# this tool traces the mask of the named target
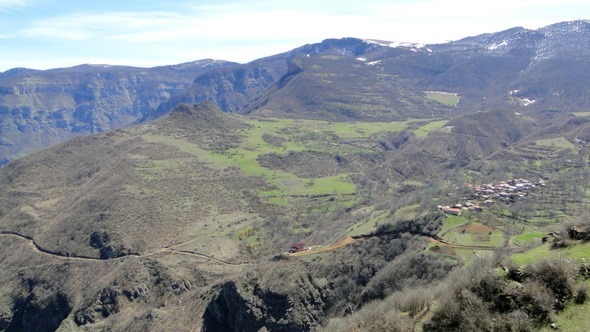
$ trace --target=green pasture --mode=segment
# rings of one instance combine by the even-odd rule
[[[460,100],[461,98],[458,94],[454,93],[443,92],[437,91],[426,91],[426,98],[440,103],[444,105],[451,106],[456,106]]]
[[[531,232],[526,232],[522,234],[514,236],[514,240],[515,240],[520,244],[522,245],[536,241],[541,239],[549,233],[546,231],[533,231]]]
[[[577,244],[571,247],[563,249],[551,249],[551,244],[547,243],[524,252],[515,254],[511,256],[512,260],[517,264],[522,265],[533,263],[537,261],[553,257],[561,257],[570,258],[579,261],[590,260],[590,243]]]
[[[548,139],[538,140],[536,141],[536,145],[549,147],[561,149],[575,149],[575,145],[563,137],[557,137],[559,138]]]
[[[588,314],[590,311],[590,301],[587,301],[583,304],[577,304],[569,303],[564,310],[558,313],[555,317],[557,326],[559,331],[567,332],[590,331],[590,319],[588,319]],[[556,331],[550,327],[544,327],[541,331],[545,332]],[[587,289],[590,288],[590,281],[585,281],[584,283]],[[579,283],[580,286],[583,283]]]
[[[434,121],[426,124],[414,130],[413,131],[413,132],[416,136],[420,138],[425,137],[432,132],[438,130],[442,129],[446,124],[447,123],[446,119],[441,121]]]
[[[467,231],[463,232],[461,228],[452,230],[446,234],[443,238],[446,241],[453,244],[465,246],[490,246],[501,247],[504,242],[504,237],[502,231],[494,230],[488,233],[472,233]]]
[[[460,226],[468,222],[468,220],[463,216],[462,216],[445,215],[444,220],[444,222],[441,230],[439,234],[443,233]]]

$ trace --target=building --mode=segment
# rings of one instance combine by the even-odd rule
[[[444,213],[453,215],[457,216],[461,215],[461,209],[457,208],[444,207],[443,209],[442,209]]]
[[[305,244],[303,243],[293,243],[289,251],[289,253],[293,253],[298,252],[304,250],[305,246]]]

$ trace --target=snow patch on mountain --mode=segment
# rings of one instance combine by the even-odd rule
[[[488,50],[495,50],[508,45],[508,41],[504,40],[502,42],[493,44],[488,46]]]
[[[365,42],[382,46],[396,48],[400,47],[415,50],[417,50],[422,48],[426,45],[422,43],[407,42],[387,41],[370,39],[366,39]]]

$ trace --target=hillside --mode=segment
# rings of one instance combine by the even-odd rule
[[[549,110],[584,112],[590,108],[587,90],[590,67],[585,59],[590,52],[590,23],[581,20],[554,24],[535,30],[517,28],[470,37],[442,44],[420,46],[350,38],[329,39],[243,64],[206,60],[185,64],[153,68],[135,68],[116,66],[82,66],[44,71],[17,68],[0,74],[0,159],[2,164],[17,157],[74,136],[111,130],[155,119],[168,113],[179,103],[211,102],[226,112],[265,116],[331,120],[401,121],[413,118],[449,118],[455,115],[493,109],[512,109],[519,112]]]
[[[208,61],[148,69],[88,65],[45,71],[16,69],[0,74],[2,159],[23,153],[0,169],[0,331],[491,331],[574,331],[587,325],[590,222],[590,116],[586,80],[590,22],[580,21],[554,24],[537,30],[516,28],[437,45],[390,45],[382,40],[330,39],[246,64]]]
[[[323,120],[245,117],[221,112],[211,103],[178,106],[166,117],[143,125],[74,139],[10,163],[0,171],[0,240],[4,248],[1,252],[0,325],[1,329],[68,330],[122,329],[127,330],[229,330],[256,331],[262,328],[295,330],[332,329],[342,317],[367,325],[366,311],[383,303],[389,303],[403,291],[408,300],[425,284],[443,288],[449,278],[493,250],[507,253],[522,252],[567,221],[583,215],[588,199],[588,140],[583,135],[589,122],[584,114],[529,113],[525,116],[509,112],[487,111],[437,121],[415,119],[399,122],[331,122]],[[549,185],[532,192],[525,201],[501,202],[486,209],[456,217],[443,216],[435,205],[451,205],[472,194],[466,186],[521,177],[532,181],[541,178]],[[404,317],[395,326],[432,326],[427,316],[403,316],[409,310],[400,303],[383,312],[382,318]],[[295,241],[314,247],[307,255],[289,256],[286,252]],[[445,291],[423,298],[436,303]]]
[[[197,73],[231,64],[223,61],[202,60],[191,63],[153,68],[141,68],[101,65],[87,65],[42,71],[23,69],[16,69],[3,73],[0,77],[0,165],[17,156],[40,149],[72,137],[111,130],[138,123],[155,112],[158,106],[176,94],[189,87]]]
[[[585,75],[590,69],[582,59],[589,51],[588,33],[590,25],[586,20],[554,24],[537,30],[515,28],[500,32],[471,37],[443,44],[416,46],[411,45],[391,47],[384,41],[364,41],[369,45],[362,52],[321,55],[301,59],[291,65],[291,70],[256,100],[244,109],[244,113],[265,114],[274,114],[278,108],[281,116],[338,119],[362,118],[371,120],[376,112],[392,119],[408,118],[407,114],[417,114],[437,116],[452,111],[462,113],[491,109],[507,108],[526,110],[554,109],[573,112],[588,110]],[[433,98],[431,92],[457,94],[458,100],[449,104]],[[354,45],[354,40],[348,40],[349,44]],[[296,112],[284,113],[295,108]]]

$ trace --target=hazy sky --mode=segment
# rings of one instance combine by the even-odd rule
[[[237,1],[223,0],[207,1],[161,0],[0,0],[0,72],[15,67],[43,69],[70,66],[86,63],[131,65],[143,67],[179,63],[209,58],[246,62],[265,56],[277,54],[308,43],[315,43],[327,38],[353,37],[404,42],[437,43],[489,32],[495,32],[518,26],[534,29],[557,22],[590,18],[581,15],[590,15],[590,0],[496,0],[492,1],[464,0],[273,0]]]

